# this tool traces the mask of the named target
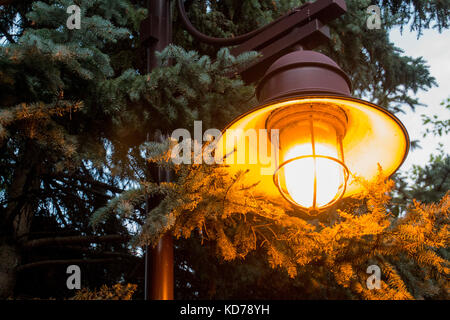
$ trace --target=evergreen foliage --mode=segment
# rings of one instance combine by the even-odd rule
[[[123,285],[119,283],[110,287],[110,288],[104,285],[98,290],[89,291],[88,289],[84,288],[77,292],[74,297],[71,298],[71,300],[131,300],[134,293],[136,291],[137,285],[133,284],[129,284]]]
[[[97,224],[107,219],[109,213],[118,213],[125,219],[135,216],[136,207],[142,207],[147,196],[158,196],[162,198],[158,205],[150,211],[138,233],[140,242],[156,244],[161,235],[169,231],[177,238],[190,238],[195,231],[202,241],[213,242],[217,254],[224,262],[244,258],[258,248],[264,248],[264,254],[270,267],[284,269],[291,278],[310,276],[310,273],[331,273],[336,284],[348,290],[347,294],[353,298],[376,299],[408,299],[438,296],[446,297],[445,280],[449,272],[448,259],[440,253],[448,247],[450,238],[448,229],[450,201],[450,195],[446,195],[439,203],[427,205],[416,202],[407,208],[405,216],[396,217],[389,210],[390,192],[395,182],[384,178],[380,169],[378,182],[370,183],[357,179],[365,187],[365,193],[359,196],[362,203],[350,205],[339,210],[326,221],[302,217],[291,208],[265,196],[252,192],[252,187],[242,183],[245,172],[240,172],[231,177],[224,166],[196,165],[192,166],[180,165],[172,168],[177,174],[177,180],[169,183],[143,183],[141,188],[124,193],[94,215],[93,222]],[[377,265],[385,272],[380,290],[369,290],[366,284],[366,267],[373,264]],[[171,166],[170,157],[166,156],[148,159],[165,165]],[[422,269],[419,274],[400,270],[411,268],[411,259]],[[428,283],[429,288],[418,289],[408,283]],[[161,150],[161,146],[154,145],[156,149]],[[311,266],[315,266],[317,270],[311,271]],[[325,288],[328,283],[320,283]]]
[[[444,150],[443,144],[439,144],[435,154],[431,154],[428,163],[424,166],[413,165],[412,171],[408,174],[398,174],[396,190],[398,195],[394,201],[402,204],[411,203],[412,199],[416,199],[427,203],[439,201],[450,189],[450,156],[447,150]],[[450,130],[450,119],[440,119],[435,115],[431,117],[427,115],[422,115],[423,124],[425,129],[423,136],[433,135],[436,137],[447,136]],[[440,104],[447,109],[450,109],[449,98]]]
[[[223,128],[228,121],[255,105],[254,84],[246,85],[233,73],[257,57],[256,51],[233,57],[228,51],[199,43],[184,31],[174,9],[174,44],[158,54],[160,65],[149,74],[143,74],[143,54],[139,38],[139,25],[147,13],[144,1],[112,0],[80,0],[82,30],[68,30],[66,8],[74,2],[68,0],[16,1],[0,8],[0,253],[0,277],[0,298],[14,294],[14,275],[19,271],[17,293],[23,293],[26,275],[24,270],[37,260],[86,259],[113,254],[136,257],[136,249],[126,243],[100,243],[83,247],[59,248],[64,252],[43,250],[26,251],[30,241],[48,236],[77,235],[81,237],[111,235],[134,235],[134,244],[155,243],[162,233],[170,230],[177,238],[177,273],[184,276],[177,282],[180,298],[244,297],[236,285],[217,280],[213,285],[205,285],[222,272],[260,298],[274,297],[280,290],[272,279],[277,279],[292,297],[394,299],[447,297],[445,279],[448,274],[448,178],[448,155],[434,156],[428,166],[415,169],[416,189],[403,185],[399,192],[407,190],[399,205],[388,201],[392,183],[381,178],[377,185],[367,185],[365,197],[344,202],[341,208],[317,220],[311,220],[282,203],[253,194],[252,187],[241,184],[245,171],[231,177],[221,166],[173,167],[175,182],[156,184],[156,166],[166,163],[168,144],[148,142],[158,129],[167,134],[179,127],[192,129],[193,120],[202,120],[204,128]],[[389,41],[388,33],[394,26],[409,27],[420,35],[424,28],[446,29],[449,23],[449,1],[384,1],[347,0],[348,13],[331,24],[332,41],[316,49],[332,57],[352,77],[354,93],[395,112],[401,112],[404,104],[414,108],[421,104],[411,93],[429,89],[436,83],[423,59],[407,57]],[[192,23],[205,34],[220,37],[234,36],[256,29],[305,2],[294,0],[231,1],[227,0],[188,0],[185,5]],[[100,267],[92,267],[92,278],[85,283],[92,288],[115,283],[121,278],[135,284],[136,272],[121,271],[117,266],[108,266],[108,274]],[[375,291],[365,288],[367,264],[378,264],[383,271],[382,291]],[[383,13],[381,30],[366,30],[367,8],[372,2],[380,5]],[[438,134],[447,133],[439,119],[424,120],[436,124]],[[145,215],[145,201],[149,197],[150,215]],[[54,296],[50,284],[46,296]],[[45,273],[50,278],[57,268]],[[193,285],[199,293],[193,296]]]

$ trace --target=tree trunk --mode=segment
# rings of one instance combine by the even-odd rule
[[[0,242],[0,299],[4,299],[13,296],[16,280],[16,271],[21,262],[21,253],[19,249],[20,242],[27,239],[26,235],[28,234],[31,225],[31,221],[35,210],[35,206],[27,203],[21,209],[19,214],[15,217],[11,226],[12,232],[12,236],[6,238],[5,236]]]
[[[0,244],[0,299],[5,299],[9,297],[12,297],[14,293],[14,289],[16,281],[16,269],[20,262],[20,256],[18,248],[16,246],[4,243]]]
[[[0,218],[0,299],[4,299],[13,296],[16,279],[16,270],[21,261],[20,244],[26,241],[37,206],[37,193],[40,184],[39,173],[39,163],[38,154],[32,144],[28,144],[22,162],[15,167],[13,177],[11,184],[7,189],[7,194],[8,206],[5,208],[4,213]]]

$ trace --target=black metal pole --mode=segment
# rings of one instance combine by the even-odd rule
[[[171,234],[165,234],[153,249],[148,246],[145,249],[145,300],[173,300],[173,290],[174,286],[173,273],[173,240]],[[142,38],[146,45],[146,70],[149,74],[157,65],[155,54],[156,51],[161,51],[172,42],[172,28],[170,0],[148,0],[147,4],[149,15],[145,22],[143,23],[141,31]],[[170,181],[170,173],[163,168],[159,168],[158,182],[163,182]],[[148,198],[146,204],[146,211],[148,215]],[[157,138],[162,140],[162,134]]]
[[[174,279],[173,270],[174,266],[173,241],[173,236],[169,233],[165,233],[151,252],[152,258],[150,284],[151,282],[151,296],[152,300],[173,300],[174,296]],[[160,166],[158,174],[158,182],[171,182],[171,171]],[[166,137],[159,133],[158,139],[161,143]]]
[[[148,0],[148,10],[149,16],[145,25],[147,29],[145,31],[147,36],[149,37],[147,49],[147,72],[151,72],[157,65],[155,54],[156,51],[161,51],[169,45],[172,41],[172,25],[170,0]]]

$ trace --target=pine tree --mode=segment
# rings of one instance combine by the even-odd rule
[[[404,205],[411,202],[412,199],[416,199],[426,203],[437,202],[450,190],[450,156],[441,143],[435,153],[430,155],[429,162],[424,166],[413,165],[412,170],[409,175],[405,173],[396,175],[396,190],[397,194],[395,202]],[[450,131],[450,119],[439,119],[436,115],[432,117],[423,114],[422,117],[424,128],[423,136],[432,135],[436,137],[447,137]],[[441,103],[441,106],[446,109],[450,109],[450,100],[448,99]]]
[[[78,231],[79,237],[72,242],[83,242],[86,235],[98,236],[92,242],[106,240],[100,236],[108,232],[120,232],[114,241],[126,239],[125,226],[109,223],[94,230],[89,227],[87,218],[91,212],[103,205],[114,194],[122,191],[121,187],[134,182],[137,176],[133,174],[133,163],[138,157],[127,161],[128,154],[139,155],[139,145],[145,140],[149,130],[166,123],[175,126],[188,122],[207,111],[212,105],[223,104],[222,94],[228,95],[232,103],[238,105],[250,97],[254,89],[244,86],[240,79],[230,79],[224,74],[234,71],[256,55],[251,53],[235,58],[225,49],[220,52],[216,61],[176,47],[168,48],[161,56],[161,65],[165,66],[170,57],[180,62],[175,66],[156,70],[150,75],[140,75],[137,61],[139,54],[137,29],[147,10],[126,1],[83,1],[79,3],[81,10],[81,31],[66,29],[68,1],[50,1],[31,4],[18,2],[2,8],[2,24],[8,42],[0,48],[1,79],[0,84],[0,136],[2,184],[2,213],[0,222],[2,257],[0,296],[4,297],[12,294],[16,272],[37,265],[21,256],[22,248],[36,247],[36,243],[56,243],[60,240],[29,243],[32,222],[41,215],[63,225],[67,223],[71,232]],[[198,78],[196,89],[185,83]],[[206,109],[189,110],[188,106],[201,106]],[[222,108],[225,114],[234,110]],[[153,119],[158,119],[162,122],[158,125]]]
[[[195,239],[211,244],[222,261],[244,260],[248,254],[260,248],[258,257],[266,259],[271,268],[283,268],[291,278],[296,279],[310,276],[322,282],[314,285],[325,288],[331,280],[325,276],[333,275],[331,282],[345,289],[346,295],[335,293],[337,298],[345,297],[371,299],[408,299],[438,296],[446,298],[446,278],[449,272],[449,263],[445,253],[450,241],[448,229],[450,201],[450,194],[445,195],[439,203],[427,205],[414,201],[402,217],[395,217],[389,209],[390,192],[395,183],[383,177],[381,170],[377,181],[373,184],[359,179],[366,192],[358,197],[360,201],[347,204],[333,214],[324,215],[319,219],[308,218],[282,202],[251,191],[254,186],[246,185],[243,180],[245,171],[232,175],[221,165],[214,166],[204,164],[173,166],[178,178],[173,182],[160,184],[144,182],[140,188],[127,191],[93,216],[93,224],[106,220],[111,213],[119,214],[125,219],[135,218],[135,208],[141,206],[146,197],[162,197],[162,201],[151,210],[135,240],[139,243],[156,243],[163,234],[169,231],[177,238],[190,238],[196,233]],[[367,275],[366,270],[369,265],[378,265],[384,272],[380,291],[372,291],[366,284]],[[150,147],[155,157],[149,159],[162,165],[171,166],[170,157],[157,154],[165,147],[154,143]],[[422,270],[417,274],[410,270],[419,266]],[[327,293],[320,298],[330,298]]]
[[[265,208],[265,212],[284,214],[282,204],[256,203],[243,193],[228,188],[237,183],[240,177],[228,177],[228,184],[223,172],[216,175],[210,168],[204,172],[194,168],[188,175],[188,186],[184,186],[184,178],[174,186],[165,184],[161,187],[151,182],[143,182],[140,188],[131,190],[97,213],[94,217],[95,222],[109,212],[122,213],[125,219],[132,217],[134,208],[141,206],[146,196],[165,199],[150,212],[145,223],[141,222],[142,232],[138,241],[155,243],[162,233],[172,229],[173,234],[180,237],[191,237],[194,230],[200,231],[194,241],[209,243],[213,250],[226,262],[244,257],[257,248],[257,236],[252,236],[252,228],[248,224],[255,208]],[[356,83],[355,94],[371,95],[373,101],[396,112],[401,111],[399,103],[405,103],[414,108],[419,102],[406,94],[411,89],[415,91],[428,88],[435,84],[434,78],[418,76],[428,74],[424,61],[400,56],[389,42],[385,31],[367,35],[364,26],[366,15],[353,9],[358,15],[352,14],[353,22],[337,23],[333,30],[343,29],[341,36],[334,34],[334,46],[325,46],[320,49],[340,62]],[[349,258],[341,268],[333,259],[328,266],[321,262],[317,263],[321,270],[316,287],[326,288],[331,277],[325,275],[333,266],[336,287],[345,287],[346,291],[338,289],[333,293],[328,292],[320,297],[331,294],[335,297],[384,298],[412,298],[413,294],[406,287],[392,262],[383,260],[377,263],[387,271],[385,290],[385,294],[374,295],[363,285],[367,275],[360,265]],[[288,255],[280,249],[291,250],[297,246],[313,247],[308,241],[302,239],[287,248],[272,246],[265,253],[268,257],[267,262],[273,267],[282,266],[292,276],[297,274],[298,263],[289,260]],[[230,21],[221,23],[221,30],[215,32],[208,27],[208,18],[222,21],[223,17],[219,19],[213,14],[205,13],[204,6],[193,2],[190,12],[203,11],[202,20],[207,22],[201,25],[200,30],[218,36],[226,34],[222,28],[231,30]],[[194,262],[197,258],[189,260],[196,265],[195,274],[207,281],[211,281],[210,273]],[[350,211],[367,213],[367,225],[380,224],[379,220],[373,221],[372,211],[354,208]],[[234,211],[245,217],[238,222],[226,220]],[[442,294],[442,281],[429,296]],[[235,201],[225,201],[224,193],[236,195]],[[193,39],[184,46],[204,47]],[[214,213],[213,223],[208,226],[206,216]],[[349,7],[361,9],[361,3],[351,2]],[[304,264],[313,264],[313,258],[306,255]],[[202,196],[201,186],[216,186],[211,190],[204,190]],[[193,250],[194,243],[185,240],[184,244]],[[187,272],[183,272],[191,284],[194,278]],[[162,146],[151,145],[155,152],[160,151]],[[384,254],[387,258],[402,255],[397,251],[394,255]],[[379,185],[371,188],[373,193],[379,188],[388,191]],[[406,22],[404,16],[402,22],[394,22],[388,27]],[[211,48],[205,48],[205,53],[214,54]],[[407,91],[397,84],[407,83]],[[358,276],[352,277],[355,267],[359,272]],[[257,3],[256,8],[272,5]],[[388,206],[387,199],[377,206]],[[347,271],[347,277],[341,278],[342,270]],[[370,261],[374,257],[366,257],[363,263]],[[437,20],[440,25],[446,25],[446,21]],[[260,243],[265,241],[264,235],[259,237]],[[383,221],[385,229],[389,226],[388,221]],[[357,280],[351,285],[347,283],[350,279]],[[448,209],[443,207],[444,216],[448,213]],[[334,223],[334,219],[328,219],[327,223]],[[437,259],[443,266],[447,262]],[[369,240],[366,249],[371,248]],[[416,278],[414,284],[421,283]],[[366,236],[373,235],[370,230]],[[188,262],[180,260],[181,265]],[[307,229],[308,222],[302,227]],[[239,263],[231,265],[237,268]],[[222,7],[222,14],[227,9]],[[180,36],[177,41],[184,41]],[[308,274],[313,273],[309,267]],[[207,273],[201,277],[202,271]],[[206,292],[213,290],[208,287]],[[416,26],[419,31],[422,26]],[[278,234],[277,230],[271,234]]]
[[[249,198],[239,182],[243,174],[228,177],[222,168],[208,167],[177,168],[177,182],[157,185],[149,172],[148,159],[160,158],[167,147],[146,141],[159,129],[169,132],[180,127],[192,129],[193,120],[202,119],[204,127],[221,128],[231,119],[255,105],[254,87],[228,75],[256,57],[257,53],[249,53],[233,58],[227,50],[200,44],[183,30],[174,10],[174,44],[159,54],[160,66],[147,75],[141,73],[143,56],[139,41],[139,24],[146,14],[144,1],[113,0],[84,0],[76,2],[82,10],[80,31],[66,29],[68,1],[45,0],[32,3],[18,0],[0,8],[0,33],[5,38],[0,48],[0,159],[2,213],[0,217],[0,297],[9,296],[13,293],[15,271],[34,261],[23,261],[19,248],[31,247],[30,226],[42,215],[61,227],[64,223],[83,236],[94,236],[100,242],[105,233],[117,232],[127,237],[126,222],[136,223],[135,244],[155,242],[164,231],[171,230],[180,238],[178,252],[197,252],[201,258],[211,253],[199,246],[202,241],[225,261],[234,261],[249,256],[248,265],[241,265],[241,280],[248,274],[272,274],[267,265],[283,268],[294,280],[288,278],[281,272],[276,275],[286,283],[293,284],[316,296],[379,298],[429,297],[443,294],[438,280],[421,281],[413,270],[417,264],[425,265],[423,280],[432,273],[446,274],[448,266],[434,251],[448,245],[445,230],[448,217],[448,197],[437,205],[414,205],[404,223],[388,220],[387,200],[383,192],[390,190],[391,184],[383,181],[369,191],[368,198],[321,221],[309,221],[303,217],[290,216],[288,207],[258,198]],[[435,27],[439,29],[448,27],[448,5],[440,1],[378,1],[383,10],[383,29],[377,31],[365,29],[367,0],[348,0],[349,13],[331,25],[332,41],[317,49],[335,59],[353,79],[355,96],[370,96],[374,102],[397,113],[404,102],[413,108],[420,103],[408,91],[426,90],[436,84],[423,60],[406,57],[389,42],[388,31],[395,26],[405,26],[410,22],[419,35],[423,28]],[[191,20],[200,31],[212,36],[227,37],[254,30],[304,2],[288,0],[268,1],[194,1],[185,2]],[[387,289],[384,297],[363,288],[364,264],[371,259],[387,271],[382,286]],[[150,195],[153,208],[149,216],[145,216],[145,198]],[[391,247],[376,240],[380,234],[397,243]],[[334,240],[334,233],[342,227],[345,231],[341,240]],[[95,230],[88,227],[88,218],[94,211]],[[115,243],[123,253],[130,253],[130,247]],[[218,186],[213,192],[206,193],[205,184]],[[368,249],[379,250],[378,255],[363,255]],[[337,284],[332,290],[326,289],[327,280]],[[427,239],[426,248],[419,247],[421,237]],[[411,282],[405,284],[406,275],[413,274]],[[419,238],[407,238],[411,231]],[[37,232],[44,226],[34,223]],[[180,270],[186,261],[179,259]],[[255,229],[256,223],[268,224]],[[228,287],[231,296],[237,290]],[[429,233],[430,226],[439,232]],[[213,297],[215,289],[207,288]],[[112,249],[108,242],[104,250]],[[231,194],[225,187],[234,188]],[[206,271],[203,279],[210,279]]]
[[[69,232],[74,235],[72,244],[79,244],[84,236],[99,236],[107,232],[121,232],[125,237],[123,225],[111,223],[97,231],[86,230],[89,213],[105,204],[111,195],[121,191],[115,178],[105,177],[104,129],[100,125],[112,111],[107,105],[97,104],[95,97],[102,82],[114,76],[115,71],[111,61],[114,55],[125,52],[120,47],[113,49],[115,44],[121,43],[129,49],[131,31],[144,13],[136,9],[125,1],[85,1],[80,4],[82,8],[82,25],[88,32],[69,31],[65,26],[68,15],[65,11],[72,1],[54,1],[40,2],[19,1],[1,7],[0,22],[2,33],[8,41],[0,46],[0,116],[1,182],[0,251],[2,256],[0,260],[0,297],[13,295],[15,273],[33,265],[35,256],[49,257],[35,251],[38,244],[52,245],[52,241],[34,242],[36,235],[50,235],[41,232],[49,232],[54,246],[61,239],[56,236]],[[59,226],[53,229],[41,221],[51,222]],[[25,254],[26,248],[33,248],[31,254]],[[100,236],[92,241],[103,241]]]

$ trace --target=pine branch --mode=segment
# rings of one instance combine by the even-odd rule
[[[86,254],[90,257],[105,257],[114,258],[114,257],[118,258],[129,259],[139,261],[137,260],[141,261],[141,258],[132,254],[125,252],[104,252],[97,250],[92,250],[92,248],[90,248],[79,246],[66,246],[65,245],[64,250],[71,250],[77,252]]]
[[[14,0],[0,0],[0,5],[7,5],[11,4]]]
[[[15,43],[15,41],[11,35],[0,25],[0,31],[7,39],[10,43]]]
[[[71,179],[90,184],[93,186],[96,186],[104,189],[109,190],[115,193],[122,193],[124,190],[115,186],[84,176],[79,176],[61,173],[53,173],[48,175],[48,176],[56,179],[67,184],[69,182],[61,179],[65,179],[63,178]]]
[[[29,250],[37,247],[50,246],[54,245],[63,246],[69,244],[73,244],[94,243],[117,242],[125,242],[129,240],[131,236],[125,235],[106,235],[104,236],[79,236],[59,237],[45,238],[32,240],[28,241],[23,244],[23,249]]]
[[[75,265],[82,264],[105,263],[113,263],[118,261],[118,259],[116,258],[106,258],[104,259],[78,259],[56,260],[46,260],[22,265],[18,267],[17,266],[16,272],[20,272],[27,269],[45,266],[56,265]]]

